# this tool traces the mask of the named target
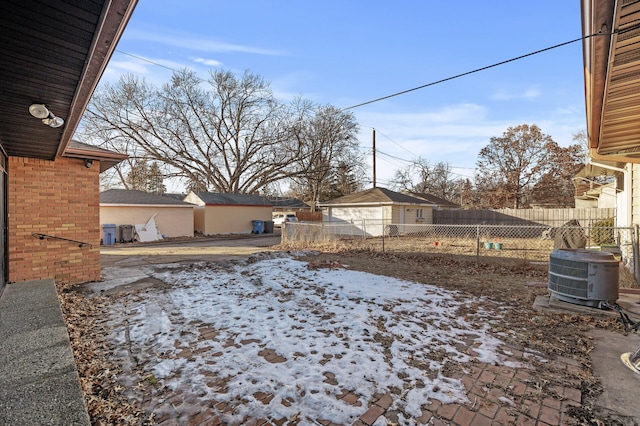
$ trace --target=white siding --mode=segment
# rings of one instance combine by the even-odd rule
[[[384,207],[380,206],[375,207],[329,207],[329,220],[332,221],[347,222],[355,225],[362,229],[362,231],[371,236],[379,236],[383,234],[383,221]]]
[[[341,221],[352,222],[364,220],[377,220],[382,221],[383,217],[383,207],[332,207],[330,210],[330,221]]]
[[[630,224],[634,225],[636,224],[640,224],[640,165],[634,163],[631,168],[631,188],[629,189],[625,188],[625,190],[631,190],[631,218]]]

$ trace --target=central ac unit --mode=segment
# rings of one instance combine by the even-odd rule
[[[548,289],[557,299],[571,303],[594,307],[601,307],[602,302],[615,303],[619,295],[619,263],[611,253],[580,249],[556,249],[550,254]]]

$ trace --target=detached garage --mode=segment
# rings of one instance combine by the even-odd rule
[[[167,237],[194,237],[194,205],[171,197],[135,190],[111,189],[100,193],[100,225],[114,224],[118,230],[120,225],[132,225],[145,224],[153,217],[158,233]],[[120,241],[120,236],[116,235],[116,241]]]
[[[195,230],[205,235],[228,234],[249,234],[253,229],[252,220],[268,221],[272,220],[272,210],[273,204],[261,196],[249,194],[229,194],[192,191],[185,197],[185,201],[196,205],[195,216]]]
[[[396,232],[403,232],[404,225],[431,224],[433,204],[418,198],[383,188],[374,188],[348,195],[319,204],[323,209],[326,221],[351,223],[361,228],[362,232],[369,236],[379,236],[384,234],[386,225],[398,225]]]

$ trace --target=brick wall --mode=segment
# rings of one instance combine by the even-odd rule
[[[51,278],[60,283],[77,283],[98,280],[100,276],[100,243],[101,233],[99,225],[99,163],[87,169],[82,160],[61,158],[51,161],[18,157],[8,157],[8,230],[9,282],[20,282],[37,279]],[[40,239],[33,237],[32,233],[41,233],[89,243],[93,245],[81,247],[75,243],[53,239]]]

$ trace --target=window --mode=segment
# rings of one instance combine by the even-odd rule
[[[418,208],[417,210],[416,208],[416,218],[421,218],[425,217],[423,215],[423,210],[422,208]]]

